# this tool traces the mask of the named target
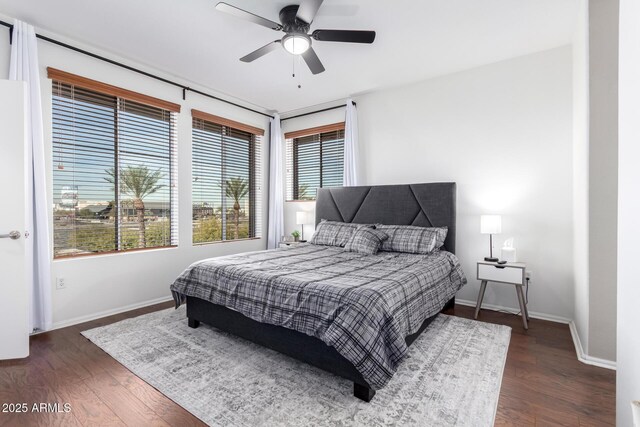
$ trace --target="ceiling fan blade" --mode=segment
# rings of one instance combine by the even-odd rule
[[[259,16],[223,2],[219,2],[216,6],[216,10],[227,13],[241,19],[243,19],[268,28],[279,31],[283,28],[280,24]]]
[[[301,54],[301,55],[313,74],[317,74],[321,73],[325,71],[325,69],[317,55],[312,47],[309,47],[305,52]]]
[[[278,48],[281,44],[281,40],[276,40],[260,48],[241,58],[240,57],[240,61],[245,62],[251,62],[273,51]]]
[[[350,30],[336,30],[318,29],[311,34],[312,38],[319,41],[340,42],[363,43],[373,43],[376,36],[376,31]]]
[[[303,0],[298,9],[296,17],[300,19],[309,24],[311,24],[316,15],[318,10],[322,4],[324,0]]]

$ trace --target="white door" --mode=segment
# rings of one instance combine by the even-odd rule
[[[24,82],[16,81],[0,80],[0,295],[0,359],[23,358],[29,356],[29,314],[28,291],[26,280],[26,249],[24,232],[25,228],[25,173],[26,127],[25,121],[26,103],[26,86]]]

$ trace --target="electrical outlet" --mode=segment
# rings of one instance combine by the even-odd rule
[[[57,277],[56,280],[56,289],[58,290],[67,288],[66,287],[66,282],[64,278],[62,277]]]
[[[528,270],[526,272],[526,279],[532,280],[531,279],[531,277],[533,272]]]

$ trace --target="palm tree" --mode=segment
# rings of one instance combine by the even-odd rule
[[[145,211],[144,198],[158,191],[163,185],[157,183],[163,176],[160,169],[153,172],[149,170],[146,166],[129,166],[120,170],[118,181],[120,189],[123,193],[131,196],[133,200],[133,205],[136,211],[138,226],[138,248],[146,248]],[[109,176],[105,180],[115,185],[116,179],[115,173],[113,168],[106,171]]]
[[[224,189],[226,197],[234,200],[233,211],[234,209],[235,222],[234,239],[239,239],[239,219],[241,206],[240,205],[240,200],[246,196],[249,192],[249,184],[244,178],[236,177],[226,181]]]

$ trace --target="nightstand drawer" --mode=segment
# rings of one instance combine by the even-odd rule
[[[297,242],[280,242],[278,246],[280,248],[289,248],[298,246],[301,243]]]
[[[493,264],[484,264],[478,263],[478,270],[477,275],[478,280],[484,280],[517,284],[524,284],[525,279],[524,274],[524,268],[508,266],[497,266]]]

